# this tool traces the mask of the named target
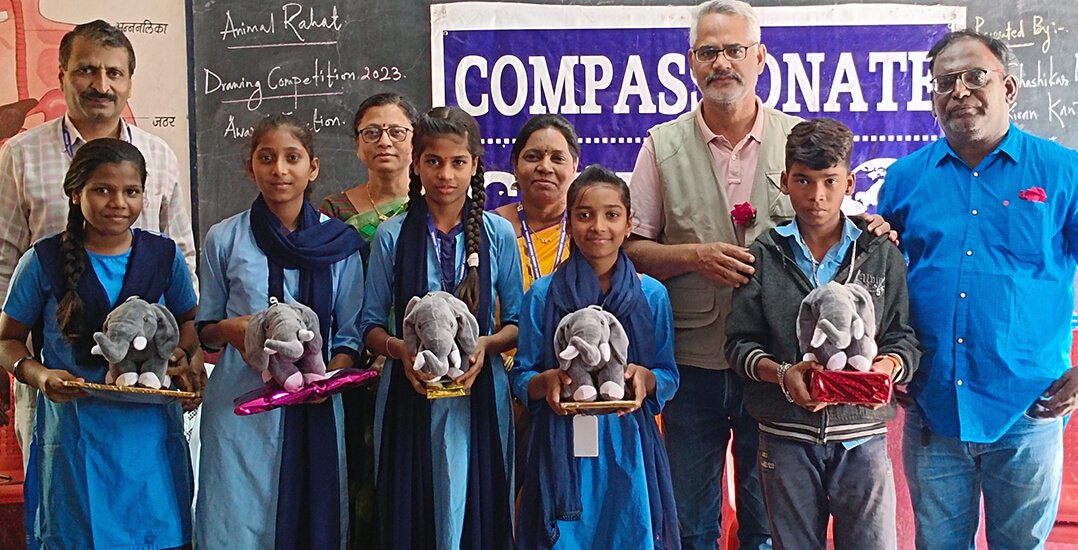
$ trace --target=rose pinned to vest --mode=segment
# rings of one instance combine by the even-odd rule
[[[757,211],[748,201],[737,205],[732,209],[730,214],[733,222],[736,225],[747,227],[752,226],[755,221]]]

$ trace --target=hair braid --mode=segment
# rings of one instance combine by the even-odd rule
[[[65,292],[57,307],[57,321],[64,339],[73,344],[81,337],[83,301],[78,292],[79,283],[86,267],[84,254],[80,253],[83,249],[86,234],[84,225],[85,220],[80,206],[69,199],[69,210],[67,226],[62,237],[60,248],[65,278]]]
[[[464,230],[465,238],[465,257],[469,258],[474,254],[478,259],[483,229],[483,215],[486,196],[484,184],[484,169],[481,157],[476,157],[476,174],[470,179],[471,200],[469,209],[466,215]],[[478,265],[472,265],[470,261],[464,278],[458,287],[456,294],[468,307],[474,315],[478,315],[478,310],[480,295]]]
[[[144,190],[147,173],[145,159],[136,147],[122,140],[110,138],[101,138],[85,143],[76,152],[63,181],[63,190],[68,199],[69,212],[66,228],[61,237],[60,253],[65,281],[64,295],[57,305],[57,322],[65,340],[73,344],[80,338],[82,330],[84,303],[78,292],[79,283],[86,269],[92,267],[87,265],[87,257],[84,252],[86,237],[86,220],[80,207],[74,200],[101,165],[130,163],[137,171]]]
[[[409,171],[409,176],[410,178],[408,196],[408,208],[410,209],[420,203],[423,199],[423,189],[422,182],[419,175],[410,166]]]

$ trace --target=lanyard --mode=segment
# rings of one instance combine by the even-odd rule
[[[522,204],[518,203],[517,208],[518,215],[521,223],[522,235],[529,258],[530,268],[534,280],[538,280],[543,276],[537,256],[532,238],[532,233],[527,223],[525,213]],[[562,261],[567,237],[566,224],[567,211],[563,216],[559,226],[559,238],[555,261],[553,265],[552,272]]]
[[[61,126],[65,149],[69,158],[73,158],[74,154],[73,140],[66,126],[66,121],[62,121]],[[133,138],[130,126],[126,126],[128,141],[128,143],[133,144]]]
[[[428,217],[428,230],[436,253],[437,263],[439,269],[441,285],[443,290],[450,293],[454,293],[455,288],[447,288],[446,281],[442,267],[441,258],[441,245],[440,240],[437,235],[437,231],[434,226],[432,218]],[[467,267],[466,264],[467,259],[465,255],[455,279],[453,281],[454,286],[462,281]]]

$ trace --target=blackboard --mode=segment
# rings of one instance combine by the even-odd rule
[[[322,170],[314,190],[315,199],[366,181],[366,171],[355,155],[351,123],[355,108],[366,95],[389,90],[409,97],[423,110],[431,105],[430,2],[426,0],[365,0],[357,1],[307,0],[302,3],[278,0],[189,0],[192,118],[191,126],[196,158],[192,170],[197,206],[198,233],[201,239],[212,224],[247,208],[257,191],[244,174],[241,153],[250,127],[267,114],[287,111],[315,124],[317,154],[322,160]],[[992,0],[917,0],[906,4],[967,6],[967,27],[994,35],[1012,46],[1020,64],[1016,71],[1023,86],[1010,114],[1021,128],[1073,148],[1078,145],[1078,3],[1067,0],[1023,0],[1015,3]],[[819,5],[819,0],[758,0],[754,6]],[[691,4],[695,1],[622,1],[622,5]],[[577,4],[581,2],[537,2],[555,4]]]

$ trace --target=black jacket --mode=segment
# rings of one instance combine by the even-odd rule
[[[838,440],[853,439],[883,432],[883,423],[893,418],[896,410],[894,402],[876,410],[856,405],[831,405],[816,414],[786,400],[778,384],[758,381],[754,377],[756,365],[763,356],[778,362],[798,363],[801,355],[796,334],[796,321],[801,301],[814,287],[795,262],[791,240],[772,230],[756,239],[749,249],[755,258],[755,272],[749,283],[734,290],[732,311],[727,320],[725,353],[730,365],[745,378],[744,403],[748,412],[761,423],[761,430],[820,444]],[[884,236],[877,237],[866,231],[862,221],[854,221],[863,232],[847,253],[834,280],[842,283],[849,276],[851,256],[855,256],[853,275],[849,280],[866,288],[873,297],[876,316],[878,353],[895,355],[901,359],[902,367],[894,383],[903,384],[910,381],[921,357],[921,348],[910,325],[905,259],[900,251]]]

